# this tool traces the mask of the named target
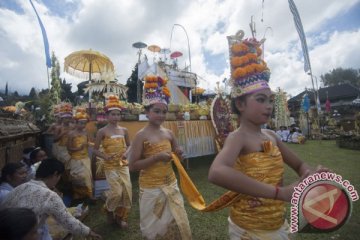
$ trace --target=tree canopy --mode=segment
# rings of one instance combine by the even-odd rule
[[[325,86],[334,86],[347,83],[357,87],[359,88],[360,86],[360,69],[351,69],[353,68],[344,69],[340,67],[332,70],[328,73],[321,75],[321,81],[324,85]]]
[[[133,102],[137,102],[137,92],[138,74],[138,64],[136,64],[133,70],[131,75],[127,80],[126,86],[128,87],[127,96],[128,94],[128,102],[132,103]],[[142,92],[143,84],[141,81],[139,81],[140,85],[140,96],[142,96]],[[140,102],[141,104],[141,100],[140,98]]]

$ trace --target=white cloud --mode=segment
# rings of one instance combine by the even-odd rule
[[[68,2],[79,8],[71,10],[71,16],[62,17],[54,13],[39,1],[33,0],[47,31],[51,51],[54,51],[63,68],[64,58],[73,51],[90,48],[104,53],[112,59],[121,82],[125,83],[137,60],[137,50],[131,47],[133,42],[142,41],[149,45],[156,44],[163,48],[169,48],[171,31],[175,23],[181,24],[188,34],[190,45],[192,71],[198,74],[200,85],[206,88],[213,88],[217,82],[229,77],[228,50],[226,36],[234,34],[238,29],[245,29],[246,35],[250,37],[249,22],[252,15],[256,24],[258,38],[262,38],[266,27],[272,27],[266,34],[265,59],[272,71],[271,87],[280,87],[294,96],[306,87],[311,87],[311,79],[303,72],[303,61],[300,44],[287,1],[264,1],[264,11],[261,7],[261,1],[218,0],[178,1],[161,0],[157,1],[73,0]],[[25,10],[21,14],[0,7],[0,90],[8,82],[12,89],[27,94],[33,85],[40,89],[47,88],[47,82],[43,43],[40,29],[34,13],[28,1],[18,0],[19,5]],[[348,67],[359,68],[360,56],[354,53],[359,52],[360,25],[357,30],[350,31],[323,29],[328,21],[345,12],[360,2],[356,0],[332,1],[325,0],[313,1],[296,1],[307,37],[314,76],[319,76],[337,67]],[[189,52],[186,35],[181,27],[177,26],[173,30],[171,45],[172,51],[181,51],[184,55],[179,60],[179,67],[189,65]],[[216,75],[204,51],[216,55],[218,59],[213,58],[211,62],[226,67]],[[82,81],[63,73],[67,80],[75,85]],[[151,62],[156,55],[148,51],[144,51]],[[263,15],[264,22],[259,21]]]

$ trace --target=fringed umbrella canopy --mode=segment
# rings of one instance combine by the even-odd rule
[[[88,75],[91,81],[91,74],[97,74],[96,76],[100,77],[102,73],[107,72],[114,72],[114,66],[111,60],[105,55],[99,52],[89,49],[91,50],[83,50],[74,52],[69,55],[65,58],[64,67],[64,71],[74,76],[82,78],[87,78]]]
[[[85,92],[89,92],[89,95],[98,94],[96,93],[109,94],[113,94],[120,97],[121,98],[126,99],[127,97],[127,92],[128,88],[125,86],[119,83],[113,82],[108,83],[104,82],[95,82],[90,84],[89,84],[85,90]]]

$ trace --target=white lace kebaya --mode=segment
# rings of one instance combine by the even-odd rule
[[[44,182],[40,181],[33,180],[20,185],[11,191],[6,197],[1,205],[1,208],[17,207],[21,207],[28,208],[34,211],[38,217],[39,221],[39,229],[44,225],[47,218],[51,216],[61,225],[70,232],[75,235],[79,235],[86,236],[90,233],[90,229],[74,217],[67,211],[65,206],[61,198],[54,192],[47,187]]]

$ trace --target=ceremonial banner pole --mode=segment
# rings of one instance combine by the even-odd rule
[[[306,39],[303,28],[302,22],[296,6],[293,0],[288,0],[290,10],[291,10],[293,17],[296,29],[299,35],[300,40],[302,48],[304,59],[304,71],[310,75],[313,89],[314,91],[314,95],[315,107],[317,104],[317,91],[315,88],[313,76],[311,66],[308,50]]]
[[[49,52],[49,45],[47,36],[46,31],[42,22],[36,10],[36,9],[31,0],[29,0],[29,1],[33,8],[37,17],[41,30],[43,38],[45,54],[47,70],[48,87],[50,90],[50,84],[48,68],[50,68],[52,67],[51,60]]]

